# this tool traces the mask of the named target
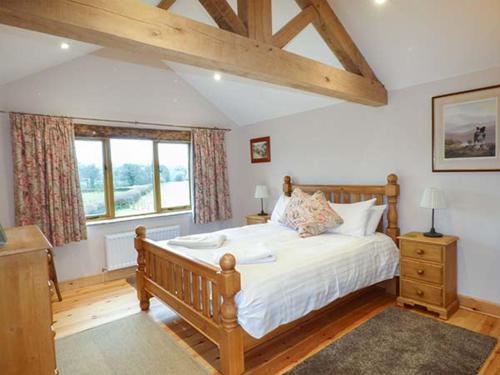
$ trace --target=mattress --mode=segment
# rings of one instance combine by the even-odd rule
[[[276,261],[268,263],[243,265],[236,265],[241,275],[241,290],[236,297],[239,324],[251,337],[260,338],[281,325],[294,321],[352,292],[394,277],[399,272],[399,251],[393,241],[386,235],[379,233],[361,238],[329,233],[307,238],[300,238],[296,231],[275,223],[266,223],[223,230],[218,232],[227,236],[227,241],[219,251],[230,252],[232,248],[249,251],[257,244],[270,248],[276,254]],[[174,251],[203,259],[205,250],[191,250],[179,247],[167,246],[165,241],[159,244]]]

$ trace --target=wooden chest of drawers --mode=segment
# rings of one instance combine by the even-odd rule
[[[457,258],[456,249],[458,238],[453,236],[444,236],[440,238],[432,238],[426,237],[421,233],[413,232],[399,237],[401,254],[400,267],[400,295],[397,300],[398,305],[402,306],[406,304],[423,306],[429,310],[438,313],[441,319],[446,319],[458,309],[457,289]]]
[[[7,375],[52,375],[57,374],[54,342],[55,335],[52,329],[52,314],[49,281],[49,250],[51,246],[39,229],[35,226],[21,227],[6,229],[7,243],[4,247],[0,247],[0,289],[2,293],[2,301],[0,305],[0,373]]]

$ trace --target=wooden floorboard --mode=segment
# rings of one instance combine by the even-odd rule
[[[362,296],[348,304],[328,313],[313,321],[307,322],[286,334],[275,338],[270,342],[247,353],[246,358],[247,373],[252,375],[269,374],[281,374],[357,327],[389,306],[395,306],[394,297],[381,292],[374,291]],[[63,292],[63,302],[53,302],[56,338],[60,338],[140,312],[134,288],[124,280],[119,280]],[[217,347],[184,322],[178,318],[176,314],[154,298],[148,314],[182,347],[187,351],[212,374],[218,374],[219,354]],[[484,334],[494,336],[500,340],[500,319],[460,308],[447,322],[451,324]],[[500,375],[500,343],[481,369],[479,375]],[[437,319],[436,316],[418,309],[413,309],[417,313]]]

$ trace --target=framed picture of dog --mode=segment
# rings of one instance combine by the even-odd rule
[[[499,126],[500,116],[500,85],[438,96],[432,98],[433,133],[432,146],[432,164],[433,172],[500,171],[500,130]]]
[[[251,163],[256,163],[271,162],[271,150],[270,137],[262,137],[260,138],[255,138],[250,140]]]

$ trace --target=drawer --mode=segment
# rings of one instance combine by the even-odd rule
[[[439,246],[403,240],[401,244],[401,255],[404,257],[410,257],[415,259],[419,259],[441,263],[443,259],[442,256],[443,252],[441,246]]]
[[[427,285],[409,280],[401,278],[401,294],[403,297],[431,304],[433,305],[442,306],[442,287],[438,287]]]
[[[247,225],[259,224],[263,224],[267,222],[267,219],[260,219],[248,218],[247,221]]]
[[[401,259],[401,276],[417,280],[421,280],[441,285],[443,282],[443,267],[440,265],[435,265],[427,263],[419,262],[406,259]]]

